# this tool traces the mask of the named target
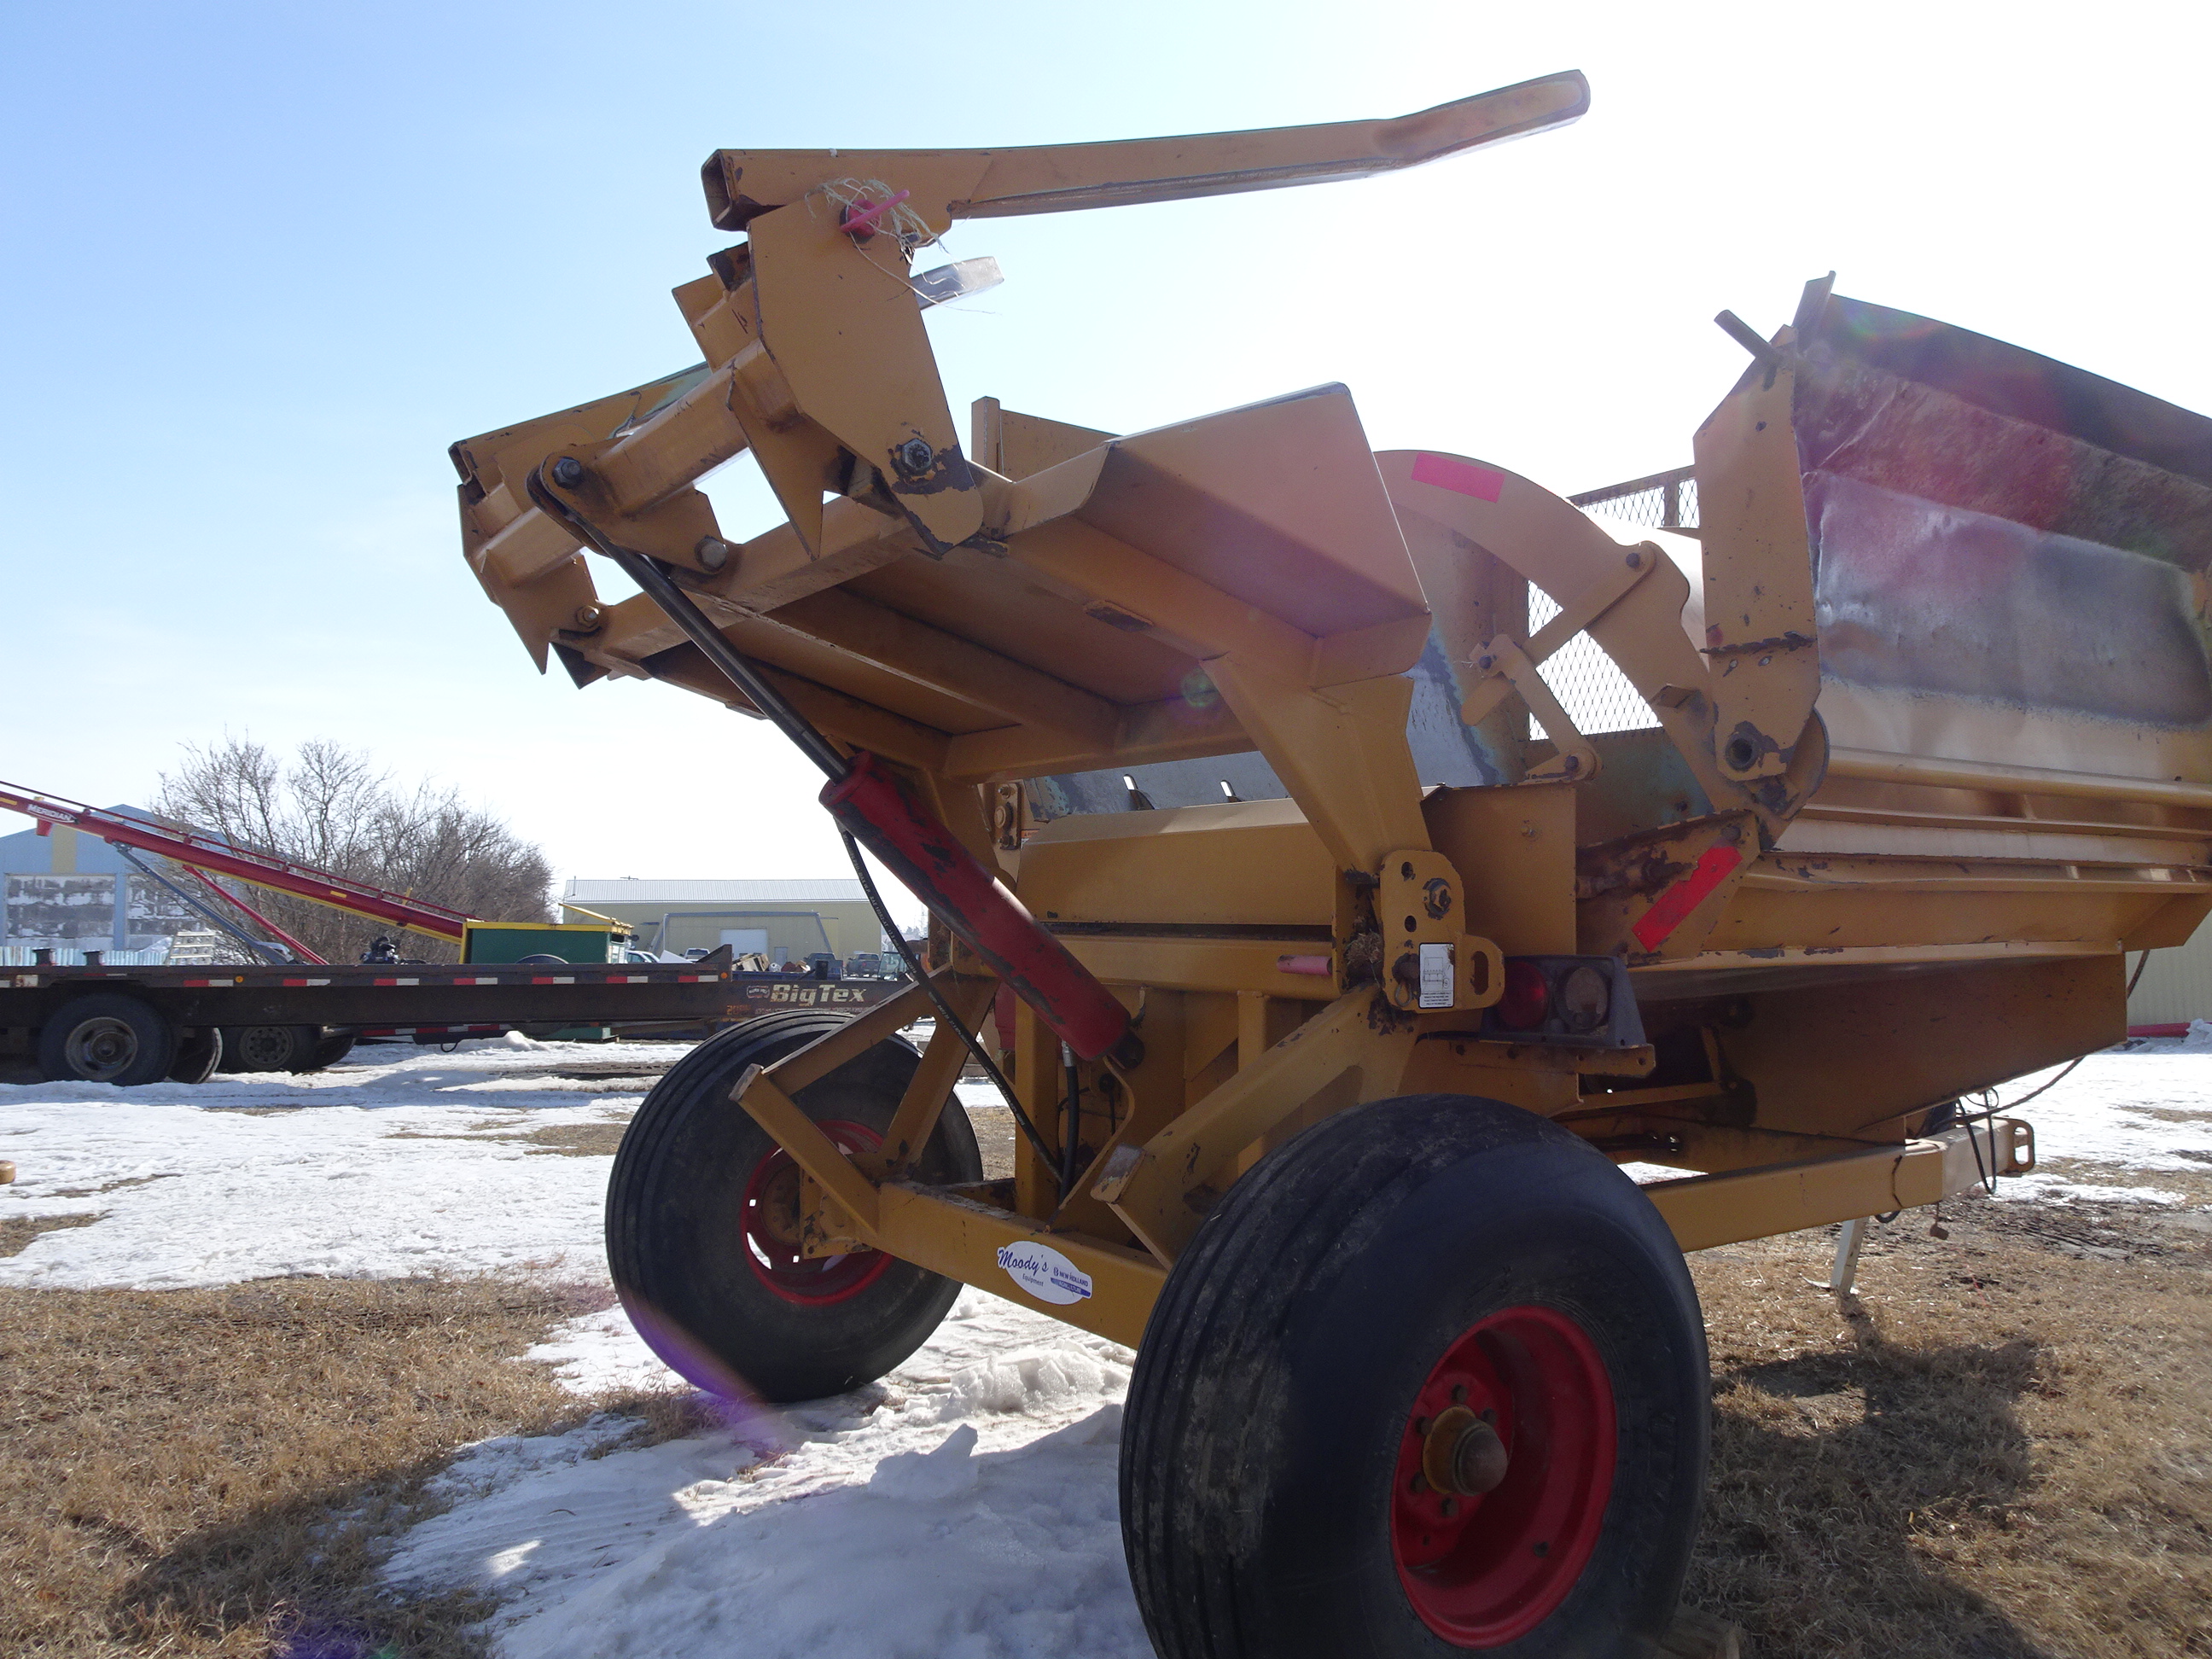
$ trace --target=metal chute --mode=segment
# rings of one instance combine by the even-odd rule
[[[1882,691],[1971,699],[2095,720],[2171,728],[2203,727],[2212,716],[2199,576],[2212,562],[2212,422],[2133,389],[1993,339],[1912,314],[1826,293],[1816,284],[1798,321],[1793,419],[1801,461],[1824,676]]]

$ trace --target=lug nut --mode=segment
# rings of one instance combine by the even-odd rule
[[[585,476],[585,470],[581,463],[574,457],[563,456],[555,460],[550,470],[553,483],[563,488],[574,488],[581,483]]]

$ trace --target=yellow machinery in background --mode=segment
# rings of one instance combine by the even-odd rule
[[[1723,315],[1753,361],[1695,437],[1702,592],[1653,544],[1624,544],[1571,505],[1491,461],[1441,451],[1371,452],[1348,392],[1331,386],[1127,437],[979,404],[964,446],[947,405],[921,313],[988,274],[912,265],[953,221],[1307,184],[1399,167],[1573,120],[1588,89],[1565,74],[1388,122],[997,152],[717,152],[703,172],[714,223],[744,236],[674,295],[706,361],[675,376],[454,446],[468,562],[544,670],[665,681],[773,720],[823,768],[838,822],[928,901],[938,921],[922,983],[850,1022],[811,1012],[759,1018],[696,1050],[648,1097],[617,1158],[607,1217],[612,1268],[638,1328],[684,1374],[724,1392],[793,1400],[858,1386],[911,1353],[966,1283],[1139,1348],[1121,1452],[1124,1536],[1146,1623],[1163,1656],[1649,1653],[1669,1632],[1702,1494],[1709,1384],[1685,1250],[1931,1202],[2033,1163],[2024,1123],[1960,1110],[1960,1097],[2122,1036],[2124,951],[2182,943],[2212,902],[2212,706],[2202,574],[2212,553],[2212,422],[2012,347],[1810,286],[1792,325],[1765,338]],[[1651,708],[1656,726],[1585,735],[1538,669],[1587,632]],[[1003,1075],[1021,1132],[1012,1176],[988,1179],[951,1087],[972,1050]],[[789,515],[764,535],[726,536],[697,479],[749,449]],[[643,591],[603,601],[585,555],[614,561]],[[935,1012],[919,1055],[895,1033]],[[1679,1170],[1639,1188],[1621,1162]],[[1531,585],[1559,610],[1531,631]]]

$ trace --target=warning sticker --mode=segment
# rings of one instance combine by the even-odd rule
[[[1431,942],[1419,945],[1419,1006],[1423,1009],[1445,1009],[1454,1006],[1454,951],[1449,942]]]

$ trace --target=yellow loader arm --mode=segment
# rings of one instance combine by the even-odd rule
[[[835,178],[884,179],[911,191],[911,205],[940,234],[949,221],[1126,205],[1300,185],[1396,170],[1571,123],[1589,109],[1589,84],[1578,71],[1567,71],[1456,100],[1402,118],[1129,141],[960,151],[859,151],[718,150],[702,168],[714,226],[730,231]]]
[[[579,551],[591,540],[644,555],[690,576],[714,577],[740,557],[755,604],[811,593],[914,551],[940,559],[954,546],[985,544],[985,475],[963,454],[920,313],[943,293],[913,278],[910,262],[955,219],[1124,204],[1279,187],[1388,171],[1571,122],[1588,107],[1588,82],[1567,71],[1395,119],[1114,143],[967,151],[718,151],[703,169],[713,221],[748,238],[709,259],[713,273],[674,291],[706,362],[629,392],[456,443],[465,555],[489,597],[505,610],[543,670],[554,649],[580,679],[608,672],[598,649],[607,620]],[[696,479],[750,448],[790,522],[739,550],[726,541]]]

